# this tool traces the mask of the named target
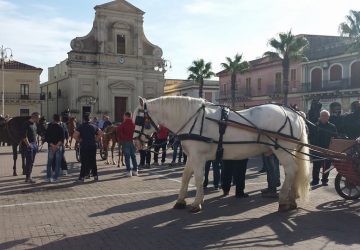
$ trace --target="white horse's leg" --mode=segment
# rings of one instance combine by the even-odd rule
[[[286,152],[282,151],[277,152],[276,149],[274,152],[278,158],[281,164],[284,167],[285,179],[280,191],[279,196],[279,211],[285,211],[296,208],[296,197],[295,192],[293,189],[296,174],[298,166],[297,165],[292,156]]]
[[[174,206],[175,209],[183,209],[186,207],[186,203],[185,199],[187,194],[189,182],[193,172],[193,170],[190,166],[189,161],[189,159],[185,166],[183,173],[182,178],[181,188],[179,193],[178,198],[175,205]]]
[[[205,161],[196,161],[196,162],[194,166],[196,166],[194,170],[195,183],[196,189],[196,195],[194,201],[191,205],[191,212],[198,212],[202,209],[202,205],[204,198],[204,190],[203,185],[205,169]]]

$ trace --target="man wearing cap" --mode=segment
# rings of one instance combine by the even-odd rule
[[[33,114],[32,112],[30,119],[26,121],[23,125],[23,130],[22,141],[26,147],[25,154],[25,173],[26,177],[25,182],[30,183],[35,183],[35,182],[31,177],[32,170],[36,154],[38,150],[38,146],[36,140],[37,131],[36,122],[37,124],[40,118],[40,114],[38,112],[34,112]]]
[[[78,181],[80,182],[84,182],[84,178],[92,171],[93,176],[95,181],[98,181],[97,167],[96,162],[96,152],[97,148],[96,141],[96,137],[102,137],[102,131],[97,127],[90,122],[90,113],[85,113],[83,119],[84,117],[84,122],[80,125],[74,133],[74,138],[78,141],[80,141],[81,166],[80,175]]]

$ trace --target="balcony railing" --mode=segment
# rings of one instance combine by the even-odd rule
[[[4,95],[4,99],[7,100],[44,100],[44,95],[42,95],[39,93],[33,93],[25,94],[18,92],[5,92]],[[2,96],[2,92],[0,92],[0,97]]]
[[[268,85],[266,91],[267,89],[266,94],[268,95],[281,94],[282,92],[282,88],[281,84],[277,84],[273,83],[275,84]]]
[[[348,79],[340,79],[342,80],[335,81],[331,81],[325,80],[327,81],[322,81],[319,83],[303,83],[302,90],[303,88],[303,92],[325,91],[330,90],[338,90],[351,88],[350,80]]]
[[[236,99],[240,99],[247,98],[252,96],[252,89],[250,88],[241,88],[237,90],[236,89],[235,97]],[[232,97],[231,92],[230,90],[227,90],[226,93],[224,91],[220,91],[219,95],[219,99],[225,100],[223,99],[229,99],[229,101]]]

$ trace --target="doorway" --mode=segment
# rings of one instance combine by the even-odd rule
[[[115,110],[115,114],[114,121],[117,122],[122,122],[123,120],[123,116],[124,114],[127,110],[127,97],[116,97],[114,98]]]
[[[82,109],[82,118],[84,121],[84,115],[87,113],[91,113],[91,106],[83,106]]]

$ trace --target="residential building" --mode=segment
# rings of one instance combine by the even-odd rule
[[[330,113],[337,113],[341,111],[342,113],[351,112],[356,102],[360,99],[360,58],[358,53],[353,53],[349,52],[349,39],[344,37],[330,36],[314,36],[306,35],[309,42],[313,44],[318,44],[318,46],[313,46],[313,51],[308,51],[307,55],[308,61],[303,64],[303,72],[304,78],[303,85],[304,103],[306,111],[310,108],[311,100],[318,99],[322,104],[322,108],[330,111]]]
[[[43,112],[48,118],[54,113],[59,113],[68,107],[72,114],[81,119],[84,113],[90,112],[99,117],[107,113],[112,121],[121,121],[125,111],[133,111],[138,104],[138,95],[147,98],[153,98],[163,95],[165,81],[164,76],[165,70],[158,71],[154,69],[164,69],[165,62],[162,58],[162,52],[161,48],[149,42],[144,34],[143,25],[143,11],[124,0],[118,0],[95,6],[95,18],[93,27],[89,34],[83,37],[76,37],[71,42],[71,50],[68,54],[68,58],[55,66],[49,68],[48,81],[41,85],[42,92],[46,93],[46,98],[43,108]]]
[[[4,62],[4,72],[0,72],[1,74],[4,73],[4,115],[9,115],[10,117],[19,116],[27,116],[34,112],[40,112],[41,108],[42,98],[39,85],[40,81],[40,75],[43,69],[36,67],[17,61],[10,61],[8,62]],[[0,92],[0,104],[2,107],[2,92]]]
[[[199,84],[193,80],[170,79],[166,79],[165,82],[164,92],[164,96],[189,96],[199,98]],[[219,92],[219,81],[213,80],[204,80],[203,93],[203,98],[210,102],[217,103]]]
[[[253,60],[248,62],[250,69],[246,72],[242,74],[237,74],[236,81],[236,104],[235,109],[242,109],[266,103],[281,103],[283,99],[282,89],[282,66],[280,61],[271,59],[268,57]],[[294,63],[290,65],[289,88],[289,95],[288,100],[289,104],[293,104],[302,105],[302,98],[295,94],[301,89],[301,63]],[[219,76],[220,88],[219,103],[231,106],[231,75],[223,70],[216,75]]]
[[[290,66],[289,77],[289,84],[288,105],[297,105],[301,110],[308,111],[312,100],[317,98],[323,105],[323,109],[327,109],[333,112],[340,109],[343,112],[350,112],[352,104],[359,100],[360,86],[360,61],[358,53],[348,53],[349,39],[345,37],[335,36],[309,35],[298,35],[304,37],[309,41],[309,45],[305,52],[307,61],[303,62],[292,62]],[[246,73],[237,75],[236,84],[236,105],[237,109],[245,108],[261,104],[270,103],[283,103],[282,68],[281,61],[267,57],[249,61],[250,68]],[[222,71],[217,74],[219,76],[220,88],[219,102],[225,104],[230,105],[231,101],[230,84],[230,76],[226,71]]]

